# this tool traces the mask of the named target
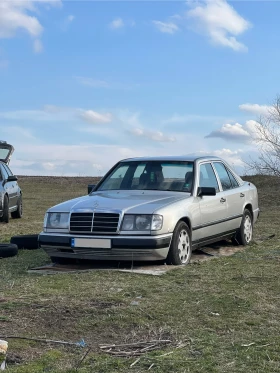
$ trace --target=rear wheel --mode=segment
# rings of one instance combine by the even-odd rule
[[[180,265],[184,265],[188,264],[191,258],[192,249],[191,244],[191,235],[190,230],[188,226],[185,222],[181,221],[177,225],[174,231],[171,244],[168,255],[167,260],[167,264]]]
[[[245,209],[243,215],[242,221],[239,229],[237,233],[236,238],[237,242],[241,245],[247,245],[252,241],[253,233],[253,221],[251,213],[248,209]]]
[[[3,215],[0,219],[1,222],[8,223],[9,221],[9,203],[7,195],[4,196],[3,207]]]
[[[20,195],[18,199],[17,206],[17,210],[11,213],[12,218],[14,219],[18,219],[22,217],[23,213],[22,204],[22,196]]]

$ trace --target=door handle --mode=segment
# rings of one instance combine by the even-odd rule
[[[240,193],[240,197],[245,197],[245,194],[244,193]]]
[[[221,198],[220,201],[222,203],[226,202],[226,199],[225,198]]]

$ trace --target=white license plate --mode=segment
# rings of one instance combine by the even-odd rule
[[[98,248],[111,249],[111,240],[109,239],[100,239],[76,238],[72,238],[71,241],[71,247],[88,248]]]

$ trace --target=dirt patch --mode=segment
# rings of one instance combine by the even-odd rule
[[[166,265],[163,263],[148,262],[144,263],[116,262],[88,262],[76,264],[71,263],[62,265],[60,264],[51,264],[39,267],[33,268],[28,273],[36,273],[44,275],[49,275],[61,273],[75,273],[100,270],[126,272],[136,274],[160,276],[173,269],[181,267],[179,266]],[[220,257],[233,255],[236,253],[244,250],[244,246],[233,246],[231,242],[223,241],[194,251],[191,260],[191,264],[197,263]]]

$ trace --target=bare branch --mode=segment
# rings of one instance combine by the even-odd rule
[[[268,111],[267,115],[260,117],[256,124],[254,137],[253,140],[256,144],[258,148],[259,155],[257,160],[250,159],[249,161],[245,162],[247,165],[248,171],[253,171],[259,174],[272,175],[280,177],[280,96],[277,96],[272,106]]]

